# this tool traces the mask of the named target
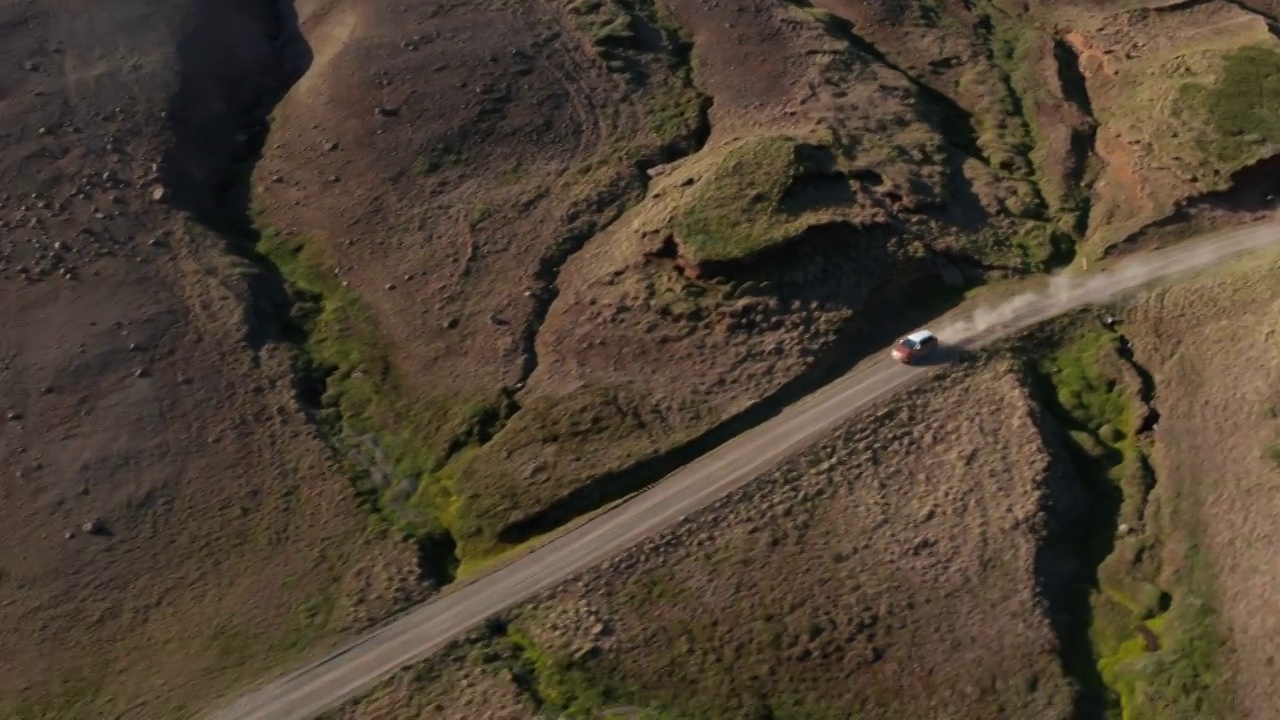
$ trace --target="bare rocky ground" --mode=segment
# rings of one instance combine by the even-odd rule
[[[489,0],[399,5],[322,0],[159,3],[134,0],[106,6],[25,2],[0,7],[0,293],[0,406],[4,524],[0,547],[0,712],[26,717],[150,717],[176,713],[427,596],[469,562],[481,563],[657,478],[718,424],[769,397],[781,402],[846,365],[948,286],[1043,270],[1082,254],[1140,250],[1186,223],[1230,223],[1266,205],[1280,133],[1232,99],[1270,85],[1240,69],[1270,67],[1276,8],[1263,3],[767,2]],[[1015,620],[1008,656],[1043,658],[1027,575],[1004,579]],[[1060,687],[1044,669],[1044,695],[1001,694],[1007,703],[1057,702]],[[997,708],[999,691],[978,688],[973,708]],[[943,643],[912,625],[895,642]],[[880,664],[886,671],[913,682],[923,670]],[[657,685],[646,659],[637,693]],[[867,551],[902,555],[888,540]],[[978,591],[948,574],[954,593]],[[937,617],[962,617],[949,599]]]
[[[296,406],[288,355],[279,348],[246,344],[245,301],[252,270],[232,260],[217,237],[176,217],[151,195],[163,155],[168,97],[179,64],[173,48],[188,29],[194,4],[136,3],[111,6],[8,4],[3,9],[0,169],[0,328],[0,455],[5,469],[0,477],[0,637],[0,715],[7,717],[109,717],[173,715],[216,690],[251,677],[341,627],[355,628],[422,594],[413,550],[374,528],[353,502],[338,464]]]

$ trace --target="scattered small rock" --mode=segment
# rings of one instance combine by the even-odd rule
[[[594,644],[590,644],[580,648],[573,655],[574,660],[579,661],[595,657],[599,655],[601,651],[600,647]]]
[[[103,522],[99,519],[94,518],[84,523],[81,528],[82,532],[92,535],[101,533],[105,528]]]
[[[443,325],[446,329],[453,329],[457,328],[459,324],[459,320],[455,317],[451,317],[444,322]]]
[[[395,290],[397,286],[393,283],[388,283],[385,287],[386,290],[391,291]]]
[[[64,539],[69,540],[75,537],[75,533],[73,530],[68,530],[64,532]]]
[[[131,352],[137,352],[143,350],[140,344],[136,342],[130,342],[127,349]]]
[[[327,152],[331,152],[336,151],[339,147],[339,143],[335,141],[332,141],[325,143],[324,148]]]
[[[389,118],[398,116],[399,112],[399,108],[391,106],[380,106],[376,108],[375,113],[378,117]]]
[[[136,378],[145,378],[150,376],[150,371],[146,368],[138,368],[133,375]]]
[[[161,186],[152,187],[150,194],[151,201],[158,203],[164,203],[168,201],[170,196],[169,191],[165,188]]]
[[[21,412],[15,411],[10,411],[6,413],[6,419],[12,422],[15,422],[21,420],[23,416]]]

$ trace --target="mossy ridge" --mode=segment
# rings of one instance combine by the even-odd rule
[[[973,12],[979,17],[978,32],[987,41],[990,66],[976,64],[961,82],[970,88],[968,94],[981,99],[975,118],[979,124],[980,135],[978,142],[992,166],[1010,177],[1030,184],[1032,193],[1028,206],[1022,211],[1024,216],[1033,219],[1045,219],[1046,203],[1037,184],[1036,164],[1032,157],[1037,145],[1033,123],[1026,110],[1021,90],[1027,86],[1022,79],[1025,44],[1029,31],[1017,16],[990,0],[980,0],[973,4]],[[987,91],[993,78],[997,91]],[[994,78],[980,76],[987,69]]]
[[[1212,584],[1205,558],[1194,550],[1195,530],[1181,526],[1178,531],[1191,538],[1193,549],[1175,571],[1161,567],[1160,548],[1171,528],[1152,516],[1169,511],[1146,496],[1155,484],[1143,440],[1134,432],[1138,425],[1134,399],[1120,372],[1124,361],[1118,352],[1124,336],[1110,330],[1091,330],[1063,323],[1058,328],[1068,328],[1066,338],[1034,365],[1048,392],[1047,404],[1068,430],[1068,441],[1077,469],[1089,490],[1091,510],[1087,518],[1090,528],[1082,539],[1082,559],[1097,568],[1089,603],[1091,611],[1090,637],[1098,676],[1109,699],[1109,716],[1132,720],[1147,718],[1198,718],[1210,716],[1223,700],[1217,685],[1217,656],[1221,643],[1216,634],[1213,609],[1209,601]],[[1175,585],[1161,589],[1156,578],[1173,576]],[[1126,533],[1120,526],[1141,523],[1141,529]],[[1148,648],[1146,634],[1156,638],[1159,648]]]
[[[1214,134],[1197,138],[1197,147],[1205,157],[1225,171],[1243,166],[1280,151],[1280,50],[1256,43],[1222,56],[1220,72],[1212,82],[1185,81],[1180,87],[1180,99],[1206,119]]]
[[[780,208],[782,195],[796,173],[794,153],[795,140],[788,136],[769,136],[750,139],[727,151],[718,166],[698,184],[691,194],[684,209],[672,224],[690,256],[702,261],[735,259],[747,256],[794,235],[796,218],[788,218]]]
[[[1074,252],[1076,237],[1059,223],[1047,221],[1006,219],[1000,222],[993,222],[990,228],[961,236],[962,246],[966,254],[989,266],[998,266],[1025,273],[1041,273],[1062,265],[1071,258]]]
[[[787,196],[803,179],[829,177],[847,181],[848,163],[841,148],[831,146],[830,139],[817,133],[810,137],[770,135],[747,138],[723,150],[712,168],[694,185],[683,199],[671,223],[686,255],[695,262],[722,262],[746,259],[767,249],[792,240],[814,225],[843,220],[851,209],[838,205],[800,209],[786,207]]]

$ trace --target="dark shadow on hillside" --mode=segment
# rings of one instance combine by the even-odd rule
[[[846,207],[856,202],[856,195],[849,177],[837,168],[837,159],[833,150],[826,146],[803,143],[794,148],[795,160],[799,170],[788,184],[779,201],[779,207],[785,212],[798,215],[807,211],[833,207]]]
[[[1194,199],[1186,204],[1185,209],[1192,210],[1202,206],[1235,212],[1257,212],[1270,210],[1277,206],[1277,197],[1280,193],[1280,155],[1273,155],[1240,169],[1231,176],[1229,187],[1222,191],[1209,193]]]
[[[1074,48],[1062,38],[1055,38],[1053,44],[1053,52],[1056,63],[1058,80],[1064,96],[1068,101],[1074,104],[1089,118],[1094,118],[1092,102],[1088,92],[1087,80],[1080,68],[1080,59]]]
[[[226,239],[234,252],[251,260],[261,271],[247,276],[249,299],[246,315],[248,340],[256,349],[273,340],[289,339],[299,331],[290,318],[289,292],[277,269],[253,250],[258,239],[251,215],[251,174],[260,157],[270,126],[270,117],[279,102],[310,66],[313,53],[299,30],[297,15],[292,0],[210,0],[199,5],[185,20],[187,30],[178,43],[179,83],[168,112],[173,141],[161,160],[161,179],[169,194],[168,202]]]
[[[291,289],[277,266],[256,250],[261,238],[253,218],[251,179],[269,134],[272,114],[281,100],[310,67],[313,53],[300,31],[293,0],[207,0],[185,18],[186,30],[178,45],[179,85],[170,103],[169,119],[173,140],[162,160],[161,179],[170,196],[166,201],[221,237],[230,251],[250,261],[257,271],[243,275],[247,342],[256,351],[270,342],[284,342],[301,348],[306,341],[307,314],[317,312],[319,300]],[[326,389],[329,368],[317,366],[301,353],[297,354],[294,383],[300,405],[331,439],[336,429],[319,419],[317,411]],[[423,580],[439,584],[450,581],[457,566],[456,544],[451,536],[437,534],[417,539]],[[357,496],[364,502],[374,502],[357,483]],[[353,476],[369,470],[352,468]]]
[[[1093,619],[1092,596],[1098,588],[1098,568],[1113,550],[1118,517],[1123,499],[1120,489],[1108,480],[1098,462],[1061,440],[1063,430],[1051,426],[1044,431],[1058,436],[1057,445],[1068,447],[1066,454],[1070,461],[1058,473],[1063,476],[1052,481],[1045,507],[1049,528],[1037,552],[1035,564],[1037,583],[1044,598],[1049,619],[1059,643],[1058,654],[1064,672],[1077,683],[1074,717],[1080,720],[1102,720],[1108,716],[1110,693],[1097,667],[1097,659],[1090,635]],[[1061,495],[1074,494],[1079,505],[1073,513],[1062,508],[1069,503]],[[1071,482],[1077,487],[1064,487]]]
[[[1112,710],[1112,695],[1100,673],[1091,635],[1094,617],[1091,600],[1099,585],[1099,567],[1113,551],[1124,497],[1122,487],[1110,478],[1107,471],[1124,459],[1114,448],[1107,447],[1102,456],[1092,456],[1070,438],[1069,431],[1089,432],[1060,404],[1052,377],[1034,370],[1029,372],[1030,388],[1038,404],[1035,420],[1052,461],[1041,506],[1046,527],[1035,557],[1035,574],[1038,590],[1045,603],[1047,615],[1058,642],[1058,656],[1064,673],[1076,683],[1073,717],[1079,720],[1104,720]],[[1052,347],[1054,327],[1063,327],[1059,324],[1027,334],[1031,354]]]

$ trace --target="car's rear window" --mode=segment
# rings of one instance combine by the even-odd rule
[[[913,350],[918,348],[919,346],[917,342],[911,339],[903,339],[900,344],[905,348]]]

